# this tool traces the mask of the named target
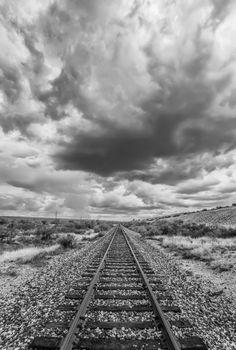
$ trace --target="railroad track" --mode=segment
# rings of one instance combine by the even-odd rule
[[[66,296],[67,303],[59,307],[62,314],[60,321],[52,322],[46,326],[53,336],[37,336],[27,348],[33,350],[70,350],[81,349],[126,350],[133,349],[204,350],[208,349],[202,340],[195,336],[177,340],[172,331],[172,326],[183,328],[190,328],[191,326],[188,320],[180,318],[167,321],[167,315],[181,312],[178,306],[174,305],[171,295],[168,294],[160,280],[147,263],[127,235],[126,229],[119,225],[108,233],[108,238],[101,251],[92,261],[80,281],[76,281]]]

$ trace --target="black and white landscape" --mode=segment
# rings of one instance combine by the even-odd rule
[[[4,350],[26,350],[39,334],[64,337],[68,329],[66,325],[73,315],[68,316],[61,330],[51,331],[47,324],[64,315],[58,311],[65,300],[69,288],[87,272],[97,255],[101,255],[113,232],[118,232],[115,239],[117,250],[113,255],[122,260],[127,253],[118,251],[124,248],[126,234],[157,276],[162,268],[166,273],[161,282],[166,286],[173,300],[193,326],[192,330],[172,329],[177,339],[187,335],[201,337],[209,350],[236,350],[235,328],[236,266],[236,4],[234,0],[0,0],[0,348]],[[85,322],[106,322],[149,322],[152,318],[151,314],[113,315],[86,311]],[[139,332],[113,328],[108,335],[117,340],[117,348],[120,340],[154,339],[159,333],[145,330],[143,323]],[[105,333],[92,327],[90,339],[102,338]],[[137,288],[130,278],[126,287]],[[55,346],[49,349],[71,350]],[[141,342],[133,345],[141,349]],[[169,312],[166,319],[173,321]]]

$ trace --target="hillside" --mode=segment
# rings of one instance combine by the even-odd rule
[[[192,222],[199,224],[220,225],[227,226],[236,227],[236,206],[231,206],[233,207],[228,207],[217,209],[212,209],[204,211],[200,211],[192,213],[186,213],[178,215],[179,216],[175,215],[168,217],[166,217],[165,220],[171,220],[175,219],[182,220],[187,223]]]

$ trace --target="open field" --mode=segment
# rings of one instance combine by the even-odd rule
[[[101,232],[105,232],[112,227],[113,223],[101,222],[93,220],[77,220],[34,218],[0,217],[0,239],[1,245],[0,250],[0,254],[6,251],[16,250],[28,247],[43,247],[56,244],[59,239],[59,245],[61,236],[69,234],[71,239],[75,239],[76,242],[81,239],[85,240],[94,239],[97,234],[101,234]]]
[[[31,218],[1,217],[0,220],[0,285],[3,290],[8,290],[13,285],[35,273],[35,271],[48,263],[53,257],[63,255],[69,249],[80,249],[90,242],[95,241],[104,235],[104,233],[113,225],[110,223],[94,221],[77,220],[60,220]]]

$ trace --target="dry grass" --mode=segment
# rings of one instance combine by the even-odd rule
[[[55,250],[59,248],[59,244],[55,244],[51,246],[43,248],[35,247],[26,248],[20,249],[13,251],[7,251],[0,255],[0,263],[2,263],[8,261],[13,261],[20,260],[20,262],[25,263],[30,262],[38,256],[42,254],[54,252]]]
[[[184,257],[182,258],[200,260],[209,262],[211,268],[223,271],[229,270],[233,267],[233,263],[234,253],[236,249],[236,238],[224,238],[226,239],[206,237],[200,238],[195,238],[179,236],[163,236],[159,238],[160,242],[163,247],[176,252]]]

